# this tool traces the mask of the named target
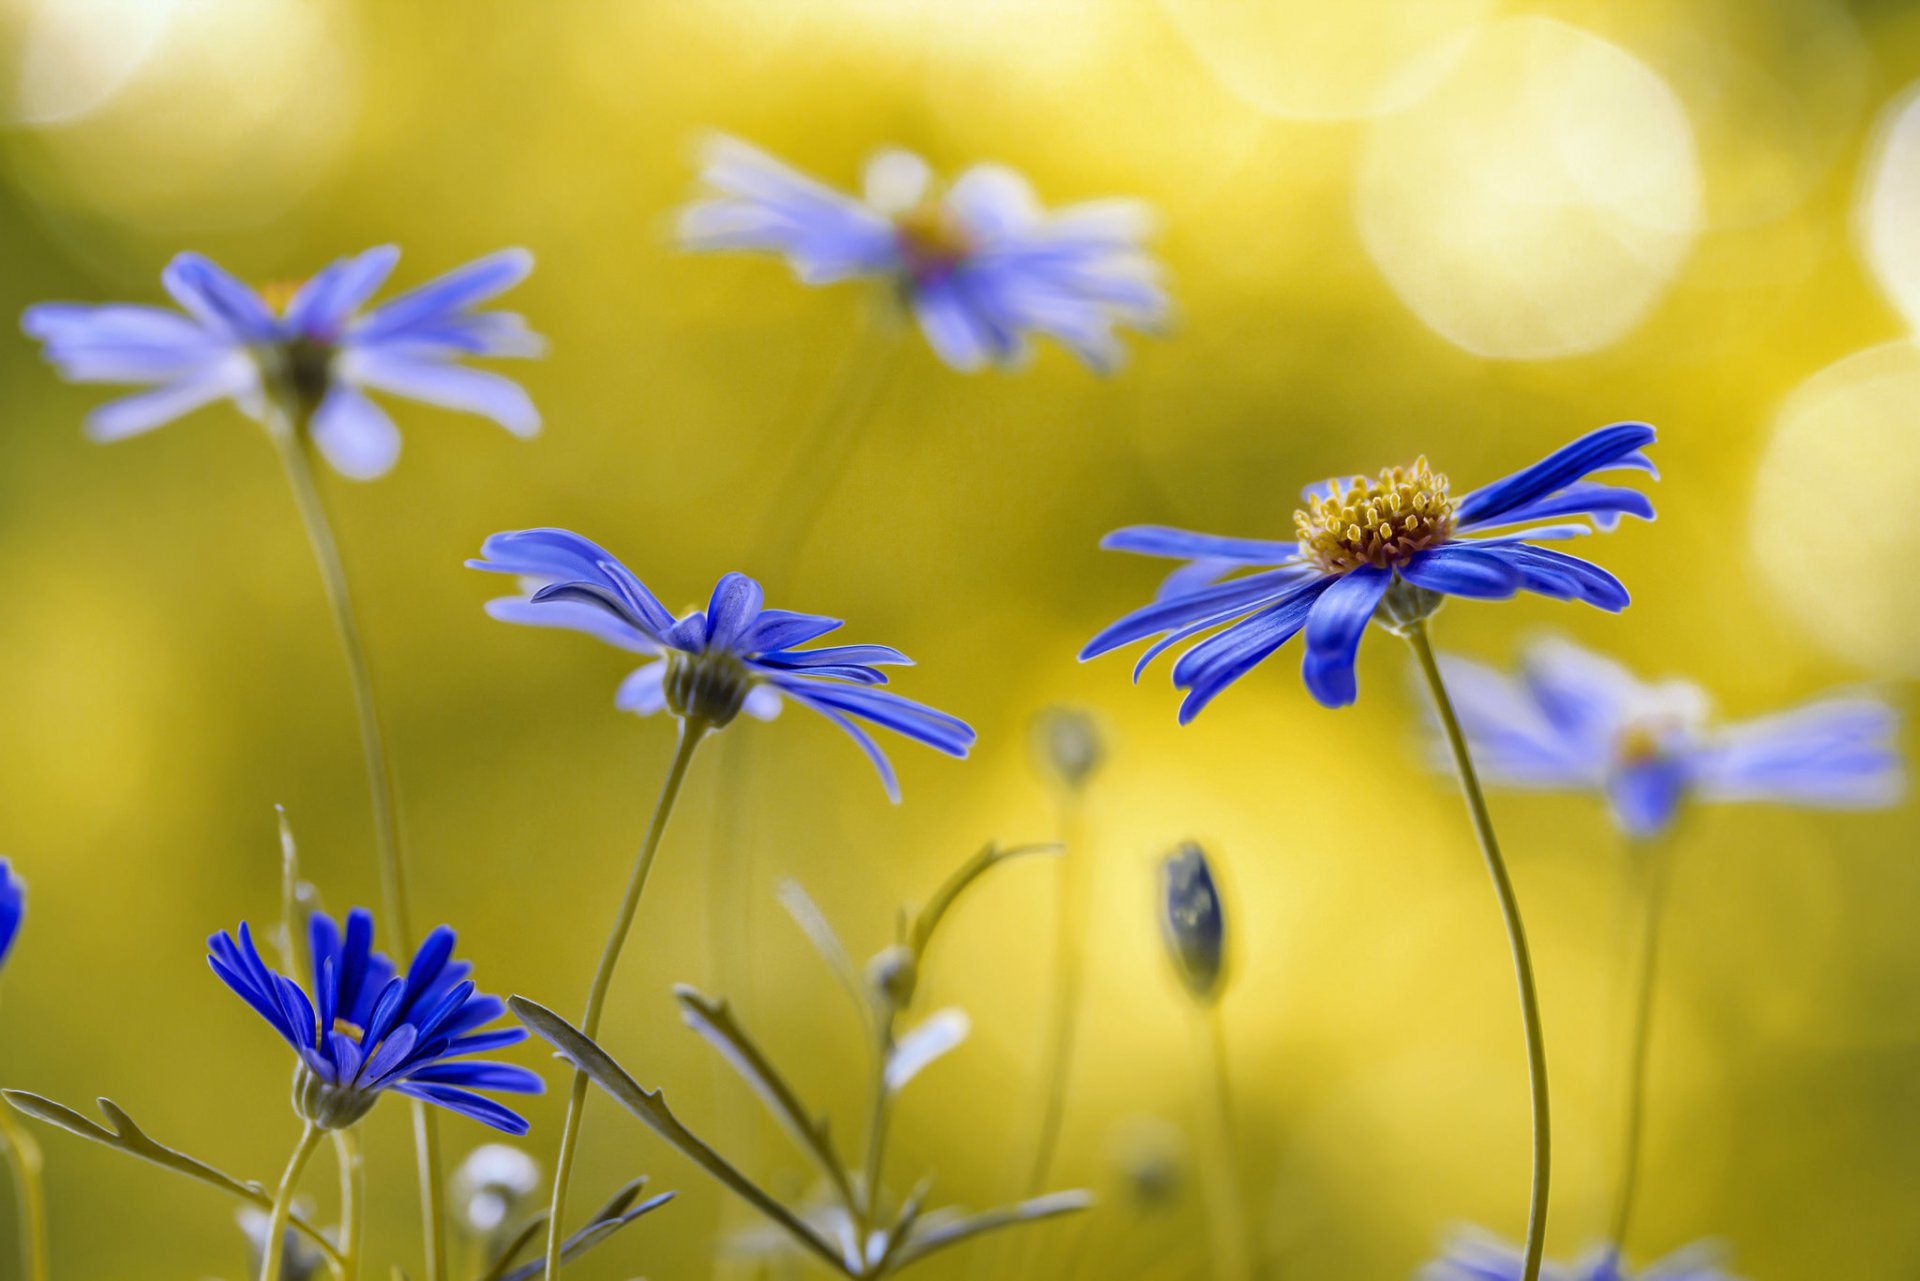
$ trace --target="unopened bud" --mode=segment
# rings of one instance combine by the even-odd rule
[[[1074,792],[1083,787],[1106,760],[1106,744],[1098,723],[1092,714],[1084,709],[1068,706],[1057,706],[1044,709],[1035,715],[1030,725],[1030,744],[1036,769],[1046,778]]]
[[[885,948],[871,959],[867,968],[867,978],[873,989],[897,1009],[903,1009],[910,1004],[917,988],[918,968],[917,961],[911,949],[897,944]]]
[[[1225,917],[1215,878],[1204,850],[1195,841],[1182,842],[1161,861],[1162,930],[1176,974],[1196,999],[1207,1004],[1217,999],[1224,984],[1226,933]]]

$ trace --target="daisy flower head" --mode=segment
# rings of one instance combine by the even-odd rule
[[[1654,470],[1643,450],[1656,436],[1646,424],[1625,422],[1592,431],[1519,472],[1455,498],[1448,477],[1419,459],[1411,466],[1309,486],[1295,515],[1293,541],[1217,536],[1158,526],[1126,527],[1105,537],[1102,547],[1186,561],[1170,576],[1159,598],[1103,629],[1081,652],[1083,662],[1139,640],[1155,638],[1135,667],[1135,680],[1154,658],[1181,642],[1196,641],[1173,665],[1174,685],[1186,691],[1179,721],[1188,723],[1217,695],[1304,630],[1304,680],[1315,699],[1329,708],[1350,705],[1358,695],[1354,666],[1359,643],[1370,620],[1400,630],[1417,624],[1449,597],[1504,600],[1524,591],[1618,611],[1628,604],[1628,591],[1610,573],[1566,553],[1534,544],[1614,528],[1625,514],[1651,520],[1652,502],[1640,491],[1586,479],[1616,469]]]
[[[1613,660],[1561,639],[1546,639],[1529,646],[1513,674],[1448,654],[1441,661],[1458,715],[1484,778],[1510,787],[1593,792],[1603,796],[1619,828],[1636,839],[1665,833],[1689,802],[1766,801],[1817,808],[1874,808],[1895,804],[1905,792],[1905,765],[1897,744],[1901,720],[1889,704],[1865,693],[1832,694],[1752,721],[1717,721],[1708,694],[1686,680],[1643,681]]]
[[[1594,1248],[1573,1264],[1547,1263],[1540,1272],[1540,1281],[1740,1281],[1718,1265],[1723,1251],[1714,1243],[1704,1242],[1688,1246],[1643,1269],[1630,1269],[1618,1248],[1611,1245]],[[1416,1281],[1522,1281],[1525,1261],[1521,1252],[1488,1235],[1474,1232],[1464,1234],[1451,1244],[1444,1255],[1418,1272]]]
[[[532,529],[489,536],[470,568],[515,575],[536,587],[529,594],[490,601],[487,611],[501,620],[580,630],[618,647],[653,658],[622,682],[616,706],[645,716],[662,710],[711,730],[727,726],[742,710],[766,720],[786,701],[814,710],[849,735],[874,764],[892,800],[899,800],[898,780],[887,756],[858,721],[881,726],[953,757],[966,758],[976,737],[971,727],[957,718],[879,688],[889,681],[881,667],[912,664],[898,649],[872,643],[800,648],[844,625],[828,617],[764,608],[761,585],[742,573],[722,576],[706,607],[675,617],[631,571],[592,541],[564,529]]]
[[[355,1125],[389,1091],[440,1106],[511,1134],[525,1134],[529,1124],[518,1114],[475,1091],[539,1094],[544,1088],[540,1077],[525,1068],[503,1063],[466,1061],[469,1056],[513,1045],[527,1038],[524,1027],[481,1030],[506,1012],[502,1000],[476,992],[468,964],[451,960],[456,934],[443,925],[426,937],[404,975],[386,956],[372,949],[373,921],[368,912],[357,908],[347,916],[344,933],[331,917],[315,911],[309,919],[311,991],[265,966],[245,922],[232,937],[223,932],[209,938],[209,964],[219,978],[275,1029],[298,1054],[293,1097],[301,1118],[326,1131]]]
[[[1158,264],[1144,249],[1153,221],[1144,204],[1110,198],[1047,210],[1021,175],[1001,165],[975,165],[944,185],[921,157],[895,147],[879,151],[867,162],[860,196],[841,193],[737,138],[710,138],[701,155],[702,197],[681,212],[677,233],[682,247],[697,251],[757,251],[782,256],[804,284],[823,285],[855,278],[889,285],[941,360],[962,372],[1022,364],[1034,335],[1052,337],[1097,372],[1113,371],[1126,354],[1115,329],[1157,330],[1170,310]]]
[[[0,966],[4,965],[17,935],[25,914],[26,898],[26,884],[14,873],[9,859],[0,858]]]
[[[538,433],[541,418],[524,390],[508,378],[463,364],[468,357],[532,357],[545,348],[517,314],[476,309],[525,278],[532,268],[532,255],[518,249],[493,253],[370,309],[366,305],[397,264],[399,250],[384,246],[340,259],[297,286],[249,287],[200,254],[180,253],[164,270],[161,282],[181,311],[140,304],[44,303],[26,309],[22,325],[64,377],[75,382],[145,385],[147,390],[107,403],[88,416],[87,432],[95,440],[112,441],[147,432],[214,401],[231,400],[249,416],[272,425],[277,412],[307,434],[337,472],[352,479],[375,479],[391,469],[402,447],[398,430],[369,390],[485,416],[522,438]]]

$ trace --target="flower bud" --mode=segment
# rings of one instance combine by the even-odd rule
[[[1207,855],[1197,843],[1187,840],[1163,858],[1161,865],[1162,901],[1161,928],[1176,974],[1196,1000],[1208,1004],[1217,999],[1224,985],[1226,930],[1224,911]]]
[[[475,1148],[456,1170],[452,1182],[453,1213],[456,1221],[476,1239],[491,1239],[505,1227],[540,1183],[540,1167],[525,1151],[507,1144],[489,1143]]]
[[[904,1009],[910,1004],[917,988],[917,961],[912,950],[905,946],[896,944],[885,948],[871,959],[867,968],[867,978],[874,990],[897,1009]]]
[[[1106,760],[1106,745],[1098,723],[1091,713],[1079,707],[1055,706],[1039,711],[1030,722],[1030,745],[1035,767],[1043,777],[1072,791],[1080,791]]]

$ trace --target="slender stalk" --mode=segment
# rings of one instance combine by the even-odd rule
[[[701,720],[681,721],[678,744],[614,923],[591,983],[581,1029],[589,1039],[596,1037],[610,985],[663,835],[695,751],[710,726]],[[575,1072],[556,1162],[549,1215],[545,1270],[546,1281],[557,1281],[561,1273],[566,1198],[589,1082],[585,1072]]]
[[[895,1009],[887,998],[885,1008],[876,1015],[875,1072],[863,1171],[861,1228],[863,1239],[878,1224],[881,1207],[880,1193],[886,1146],[892,1109],[892,1092],[887,1085],[887,1069],[894,1045]]]
[[[1057,877],[1054,974],[1051,993],[1041,1119],[1026,1187],[1026,1196],[1039,1196],[1045,1189],[1064,1124],[1065,1103],[1077,1035],[1082,989],[1083,950],[1081,932],[1085,854],[1081,850],[1081,797],[1077,790],[1064,788],[1059,804],[1059,827],[1062,850]]]
[[[358,1281],[363,1224],[364,1174],[362,1156],[356,1132],[349,1129],[332,1132],[340,1182],[340,1239],[341,1265],[337,1274],[341,1281]]]
[[[309,1121],[304,1127],[283,1174],[274,1199],[262,1247],[261,1281],[280,1281],[285,1250],[284,1241],[295,1192],[302,1172],[321,1141],[324,1131]]]
[[[1639,947],[1635,991],[1628,1042],[1627,1074],[1619,1180],[1608,1242],[1624,1252],[1635,1201],[1644,1126],[1645,1100],[1662,928],[1668,888],[1671,881],[1671,852],[1666,843],[1644,842],[1632,851],[1636,865]]]
[[[1218,1281],[1246,1281],[1254,1275],[1247,1217],[1234,1146],[1236,1130],[1223,1021],[1217,1001],[1196,1011],[1200,1051],[1205,1063],[1205,1087],[1214,1132],[1209,1164],[1211,1170],[1210,1223],[1212,1256]]]
[[[1462,792],[1503,916],[1515,970],[1528,1055],[1532,1117],[1531,1187],[1522,1281],[1538,1281],[1544,1250],[1550,1186],[1551,1144],[1548,1071],[1537,987],[1520,905],[1500,849],[1466,741],[1427,636],[1425,620],[1408,623],[1404,632],[1416,655],[1436,707],[1460,781]]]
[[[272,410],[267,433],[275,443],[319,570],[349,671],[373,811],[384,918],[401,958],[412,954],[413,937],[395,783],[373,686],[372,674],[351,593],[350,583],[325,502],[315,480],[305,424],[278,407]],[[428,1277],[433,1281],[447,1281],[446,1234],[437,1121],[424,1103],[412,1101]]]
[[[20,1224],[22,1257],[26,1281],[48,1281],[50,1273],[46,1209],[42,1176],[42,1157],[37,1145],[12,1117],[10,1108],[0,1105],[0,1146],[4,1146],[14,1174]]]

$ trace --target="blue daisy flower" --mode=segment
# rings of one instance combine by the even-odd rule
[[[24,918],[26,891],[25,883],[15,875],[9,859],[0,857],[0,965],[4,965]]]
[[[1224,537],[1153,526],[1122,528],[1103,539],[1102,547],[1184,560],[1156,601],[1120,619],[1093,638],[1080,654],[1083,661],[1145,638],[1159,637],[1135,666],[1135,680],[1151,660],[1173,646],[1220,628],[1185,652],[1172,668],[1175,685],[1187,691],[1178,719],[1187,724],[1213,698],[1304,629],[1304,679],[1312,695],[1328,708],[1349,705],[1357,698],[1354,658],[1369,620],[1400,628],[1427,616],[1448,596],[1506,600],[1522,590],[1619,611],[1629,595],[1617,579],[1590,563],[1533,542],[1582,536],[1592,525],[1611,530],[1625,514],[1651,520],[1653,507],[1643,492],[1585,479],[1594,474],[1625,468],[1654,471],[1643,450],[1656,436],[1645,423],[1619,423],[1589,433],[1529,467],[1455,500],[1446,477],[1420,459],[1411,467],[1310,486],[1294,516],[1296,542]]]
[[[959,371],[1018,364],[1027,358],[1029,335],[1052,336],[1097,372],[1111,372],[1125,357],[1116,327],[1155,330],[1169,314],[1158,266],[1142,247],[1152,228],[1152,217],[1140,202],[1112,198],[1046,211],[1024,178],[1001,165],[974,165],[943,187],[922,158],[901,149],[882,150],[867,163],[860,199],[838,192],[740,140],[722,136],[711,140],[703,151],[701,177],[711,195],[682,211],[678,231],[683,248],[707,251],[759,251],[782,255],[805,284],[820,285],[858,278],[892,285],[940,359]]]
[[[504,1063],[463,1061],[466,1057],[520,1043],[528,1034],[520,1027],[480,1030],[505,1012],[502,1000],[475,992],[468,963],[451,961],[456,934],[442,925],[425,939],[404,976],[385,955],[372,950],[373,920],[362,908],[348,914],[344,931],[325,913],[313,913],[309,925],[313,995],[265,965],[244,922],[234,938],[223,932],[209,938],[209,965],[222,980],[258,1013],[298,1052],[293,1098],[302,1118],[323,1129],[342,1129],[361,1120],[387,1090],[443,1107],[512,1134],[525,1134],[529,1125],[518,1114],[474,1091],[541,1094],[542,1080],[528,1069]]]
[[[88,416],[87,431],[94,440],[113,441],[144,433],[218,400],[232,400],[245,414],[265,422],[275,406],[305,424],[313,442],[338,472],[353,479],[374,479],[388,472],[400,454],[400,434],[386,412],[365,393],[377,391],[484,416],[523,438],[538,433],[541,418],[523,389],[506,377],[462,365],[466,357],[528,357],[540,354],[544,344],[515,313],[474,309],[526,278],[533,259],[524,249],[491,254],[363,312],[398,260],[399,250],[387,245],[336,261],[298,287],[250,288],[198,253],[180,254],[162,272],[162,285],[186,314],[146,305],[49,303],[27,308],[22,325],[64,377],[75,382],[150,385],[151,389],[108,403]]]
[[[1617,1247],[1604,1246],[1593,1249],[1572,1265],[1546,1264],[1540,1274],[1540,1281],[1739,1281],[1718,1266],[1723,1252],[1716,1244],[1705,1242],[1688,1246],[1643,1269],[1629,1269]],[[1443,1257],[1420,1270],[1415,1281],[1521,1281],[1525,1262],[1522,1253],[1485,1234],[1469,1233],[1452,1243]]]
[[[1864,694],[1835,694],[1747,722],[1715,723],[1708,695],[1687,681],[1642,682],[1618,663],[1566,641],[1551,638],[1529,647],[1515,676],[1453,655],[1441,659],[1459,718],[1484,778],[1512,787],[1600,792],[1617,822],[1630,837],[1648,838],[1666,831],[1689,799],[1713,802],[1770,801],[1820,808],[1868,808],[1892,805],[1905,793],[1905,768],[1897,743],[1899,716],[1886,702]]]
[[[616,702],[622,709],[645,715],[663,710],[720,729],[743,710],[765,719],[788,700],[821,714],[853,738],[878,771],[890,797],[899,800],[898,782],[887,756],[856,720],[882,726],[951,756],[966,758],[976,734],[957,718],[876,687],[887,683],[882,665],[911,665],[911,660],[892,647],[868,644],[797,648],[843,626],[839,619],[763,608],[761,585],[741,573],[728,573],[716,585],[708,607],[676,619],[637,577],[600,546],[568,530],[535,529],[495,534],[484,541],[481,558],[468,561],[470,568],[519,576],[537,585],[529,595],[492,601],[487,610],[497,619],[580,630],[623,649],[656,657],[623,681]]]

